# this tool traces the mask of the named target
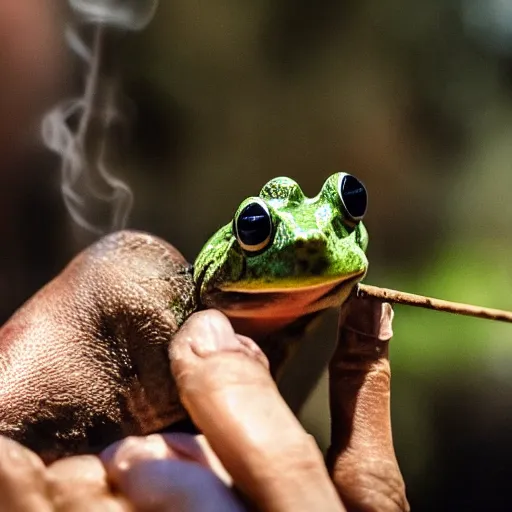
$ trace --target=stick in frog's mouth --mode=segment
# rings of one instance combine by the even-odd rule
[[[267,287],[263,286],[256,288],[244,289],[239,283],[231,288],[227,285],[221,289],[212,290],[203,301],[204,305],[218,309],[233,318],[260,318],[277,317],[296,318],[326,309],[340,306],[348,297],[363,275],[362,272],[335,279],[331,279],[311,285],[278,288],[274,283]]]

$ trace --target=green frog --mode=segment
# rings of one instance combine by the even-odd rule
[[[108,235],[77,256],[59,275],[16,312],[0,331],[0,432],[27,445],[48,462],[66,455],[95,452],[111,442],[128,435],[142,435],[168,428],[186,417],[169,369],[168,350],[174,335],[189,315],[198,309],[217,308],[229,317],[238,333],[254,337],[269,359],[272,373],[277,378],[300,338],[322,311],[343,305],[358,281],[364,277],[368,267],[365,251],[368,243],[368,234],[362,222],[367,206],[367,193],[361,182],[349,174],[340,173],[329,176],[316,198],[306,198],[296,181],[282,177],[269,181],[257,196],[246,199],[240,204],[231,222],[216,232],[203,248],[192,267],[174,247],[162,240],[142,232],[124,231]]]
[[[276,356],[270,357],[271,367],[280,367],[296,345],[294,341],[321,311],[343,305],[354,287],[366,274],[368,262],[365,252],[368,244],[368,233],[362,221],[367,207],[367,194],[364,185],[353,176],[345,173],[337,173],[328,178],[316,197],[307,198],[295,180],[285,177],[272,178],[261,190],[260,195],[245,199],[237,209],[232,221],[214,234],[197,257],[194,267],[194,279],[198,287],[200,304],[223,311],[231,320],[236,330],[257,339],[267,353],[272,352]],[[267,338],[277,332],[279,337]],[[278,350],[289,354],[277,355]],[[291,333],[291,338],[282,334]]]

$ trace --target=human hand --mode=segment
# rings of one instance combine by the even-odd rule
[[[108,510],[123,511],[167,510],[188,512],[203,511],[244,511],[248,502],[257,509],[276,512],[322,510],[402,511],[408,509],[403,484],[393,451],[389,418],[389,366],[387,362],[387,340],[391,335],[391,309],[374,302],[357,300],[352,306],[341,332],[342,339],[331,364],[332,445],[329,458],[332,480],[327,473],[322,457],[312,438],[305,432],[281,398],[268,372],[266,358],[252,341],[234,333],[228,320],[216,311],[197,313],[186,323],[172,346],[172,367],[181,397],[195,422],[206,435],[195,437],[185,434],[169,434],[129,438],[111,446],[98,457],[78,456],[60,460],[46,468],[36,455],[12,441],[0,438],[0,494],[6,510],[67,510]],[[232,489],[233,484],[243,494],[243,501]]]
[[[217,311],[207,311],[193,315],[180,331],[171,348],[172,367],[181,399],[195,423],[204,434],[236,485],[251,501],[263,510],[333,510],[400,511],[409,510],[403,481],[395,457],[391,433],[390,410],[390,373],[388,350],[393,313],[390,305],[369,299],[356,299],[350,303],[347,314],[340,327],[339,343],[330,364],[330,383],[332,426],[332,442],[328,458],[329,477],[320,453],[312,438],[305,432],[284,402],[268,373],[266,362],[258,347],[249,340],[234,333],[227,319]]]
[[[228,476],[223,472],[204,439],[186,434],[166,434],[143,437],[130,437],[109,447],[101,456],[84,455],[65,458],[46,466],[34,452],[7,438],[0,436],[0,502],[2,512],[38,512],[57,511],[61,512],[106,511],[110,512],[159,511],[188,512],[242,512],[246,510],[241,501],[230,489]],[[219,473],[223,479],[216,476],[215,472]]]
[[[167,314],[168,298],[175,282],[167,277],[175,262],[184,268],[184,260],[166,244],[146,235],[123,233],[83,255],[51,284],[30,301],[1,332],[4,353],[1,374],[4,383],[1,421],[6,419],[6,409],[16,414],[31,412],[16,405],[37,405],[40,392],[54,399],[51,390],[66,394],[65,381],[72,385],[78,370],[78,384],[90,411],[109,390],[117,389],[116,379],[109,376],[112,359],[101,359],[104,348],[117,357],[115,342],[104,329],[110,321],[121,339],[129,333],[128,363],[138,365],[144,379],[125,391],[125,397],[136,396],[138,383],[144,383],[148,393],[165,393],[173,384],[167,364],[154,366],[154,358],[164,362],[168,358],[159,356],[173,321]],[[282,400],[266,368],[266,360],[251,340],[235,335],[227,319],[217,312],[210,311],[194,315],[173,342],[171,358],[180,396],[197,425],[205,432],[215,452],[232,475],[236,485],[252,502],[270,510],[285,510],[290,501],[306,510],[308,506],[318,508],[326,498],[334,507],[341,507],[315,444],[302,429]],[[362,326],[375,336],[359,338],[350,328],[342,330],[342,338],[331,369],[334,382],[344,380],[343,389],[333,391],[334,434],[331,461],[336,488],[343,500],[364,510],[384,510],[382,496],[390,498],[388,509],[394,504],[406,506],[401,478],[393,455],[389,423],[389,367],[386,356],[386,327],[390,338],[390,313],[387,321],[381,321],[380,306],[377,316],[372,306]],[[17,366],[17,372],[12,372],[12,356],[35,358],[33,365]],[[355,301],[359,306],[349,314],[345,325],[350,327],[361,315],[358,310],[364,302]],[[361,462],[371,454],[378,455],[375,467],[365,467]],[[44,356],[50,374],[42,373],[38,354]],[[147,409],[141,411],[149,426],[159,417],[148,415]],[[357,375],[345,364],[355,359],[359,362]],[[128,424],[135,429],[133,404]],[[83,459],[73,458],[69,464],[79,467]],[[117,466],[105,460],[112,476]],[[373,492],[374,483],[386,484],[378,492]],[[371,415],[372,396],[377,407],[375,416]],[[70,362],[82,363],[71,373]],[[372,445],[371,434],[382,433]],[[73,491],[81,471],[76,470]],[[62,460],[55,467],[66,467]],[[116,433],[107,428],[108,436]],[[368,493],[368,480],[373,490]],[[384,378],[364,378],[377,375]],[[32,441],[42,441],[38,435]]]

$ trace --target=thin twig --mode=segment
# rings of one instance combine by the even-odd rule
[[[407,305],[463,315],[512,323],[512,312],[503,310],[488,308],[467,304],[448,301],[404,292],[370,285],[358,284],[356,291],[356,297],[372,297],[387,302]]]

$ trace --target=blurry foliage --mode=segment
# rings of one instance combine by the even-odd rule
[[[378,2],[291,1],[242,3],[219,0],[198,4],[182,1],[163,4],[150,30],[127,51],[126,75],[131,84],[144,84],[144,94],[133,98],[144,106],[150,93],[160,100],[150,109],[155,116],[174,114],[167,126],[167,145],[161,133],[151,136],[154,117],[144,126],[145,140],[160,140],[173,152],[155,165],[155,147],[140,155],[139,165],[145,171],[134,170],[138,201],[133,222],[164,235],[192,258],[208,235],[229,219],[241,198],[256,193],[265,181],[281,173],[295,178],[309,195],[315,195],[325,178],[335,170],[348,170],[367,182],[371,200],[367,223],[370,233],[370,283],[443,298],[502,308],[512,308],[510,221],[512,217],[512,155],[510,66],[512,49],[489,43],[494,26],[481,15],[475,26],[474,2],[446,0]],[[505,452],[489,436],[506,430],[512,408],[512,328],[508,325],[397,306],[392,347],[394,432],[398,454],[414,510],[508,509]],[[301,377],[317,378],[330,346],[321,340],[334,334],[332,321],[330,331],[324,330],[308,343],[283,388],[289,396]],[[327,381],[324,376],[302,412],[303,421],[324,448],[328,444]],[[487,428],[472,427],[483,414]]]
[[[136,202],[130,226],[149,230],[170,240],[191,260],[209,235],[228,220],[242,199],[258,191],[268,179],[283,174],[295,178],[309,195],[315,195],[328,174],[348,170],[366,182],[372,200],[366,223],[370,233],[370,271],[366,282],[446,299],[511,309],[512,131],[512,16],[509,4],[498,0],[334,1],[281,0],[252,2],[164,0],[147,32],[115,40],[112,49],[123,74],[124,93],[134,102],[128,116],[132,126],[131,141],[120,149],[127,165],[119,173],[133,186]],[[392,345],[394,435],[413,510],[508,510],[508,474],[512,396],[512,327],[504,324],[397,306]],[[328,442],[327,382],[325,374],[302,412],[303,421],[324,448]],[[335,328],[332,322],[305,347],[309,378],[319,378]],[[291,373],[305,375],[306,367],[297,365]],[[26,297],[35,290],[27,286]]]

